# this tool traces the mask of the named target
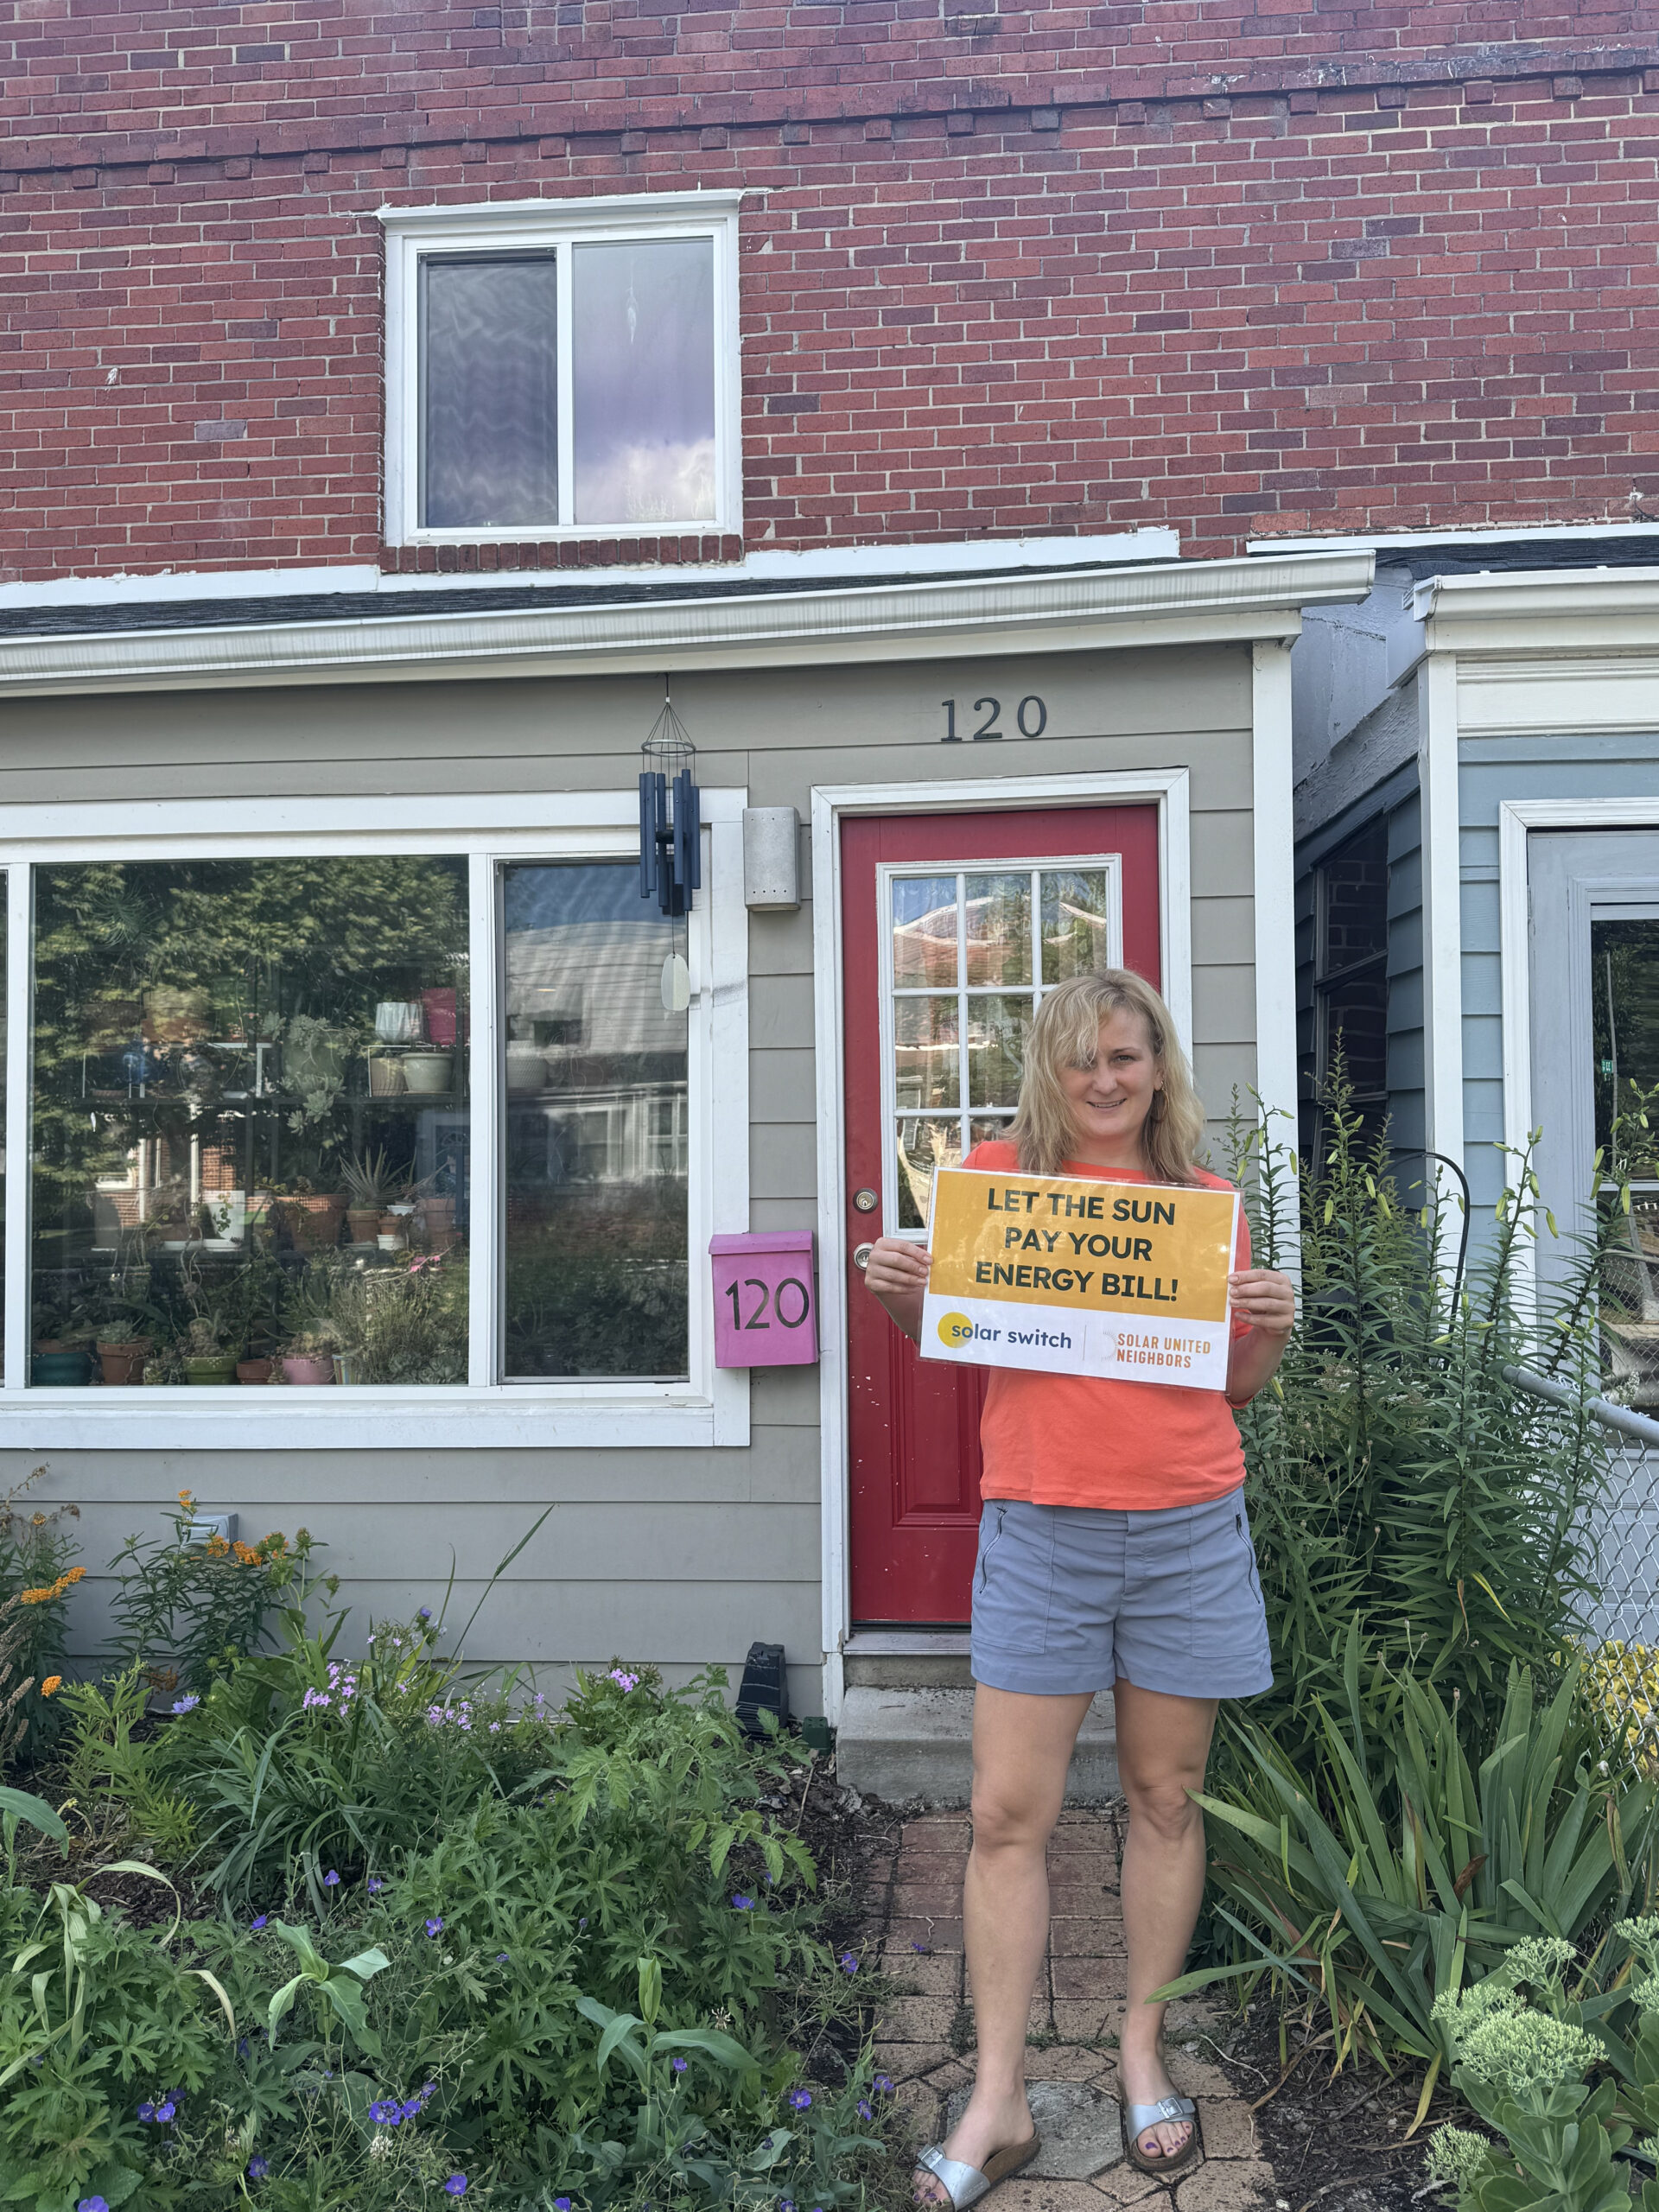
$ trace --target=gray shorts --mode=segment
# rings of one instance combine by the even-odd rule
[[[971,1670],[976,1682],[1011,1692],[1052,1695],[1099,1692],[1121,1678],[1146,1690],[1198,1698],[1238,1698],[1271,1687],[1271,1663],[1259,1577],[1241,1488],[1211,1502],[1155,1510],[1127,1510],[1044,1505],[1020,1500],[987,1500],[982,1510],[972,1602]]]

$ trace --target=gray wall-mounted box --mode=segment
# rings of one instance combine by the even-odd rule
[[[787,911],[799,908],[799,817],[795,806],[745,808],[742,820],[745,903],[751,911]]]

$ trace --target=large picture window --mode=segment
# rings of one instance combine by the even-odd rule
[[[733,1440],[741,1384],[712,1370],[705,1249],[713,1228],[747,1225],[741,1147],[715,1155],[715,903],[727,897],[741,921],[741,865],[715,866],[713,843],[737,831],[741,794],[705,793],[705,888],[690,917],[671,922],[639,895],[632,794],[619,794],[605,821],[457,831],[453,804],[384,802],[378,811],[431,819],[429,833],[321,830],[366,805],[314,804],[318,833],[261,834],[236,825],[130,852],[111,835],[7,848],[6,1058],[5,1363],[0,1407],[29,1407],[31,1444],[97,1436],[100,1408],[173,1408],[189,1435],[214,1422],[269,1441],[387,1441],[386,1404],[425,1405],[424,1433],[442,1441],[446,1407],[467,1412],[466,1440],[629,1442],[652,1435],[626,1415],[696,1416],[666,1441]],[[726,1045],[741,1050],[741,929],[727,934]]]
[[[391,543],[736,531],[741,508],[734,194],[685,194],[380,213],[387,232],[387,537]]]

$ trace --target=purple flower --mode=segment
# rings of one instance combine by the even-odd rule
[[[158,2105],[156,2109],[155,2116],[157,2121],[163,2124],[170,2122],[175,2116],[176,2107],[170,2100]]]
[[[84,2198],[79,2201],[76,2212],[110,2212],[106,2199],[100,2195]]]
[[[266,1927],[268,1921],[268,1915],[261,1914],[253,1918],[250,1924],[251,1932],[259,1932]]]
[[[399,2110],[398,2118],[405,2120],[418,2118],[423,2110],[425,2100],[422,2098],[415,2098],[405,2101]]]
[[[371,2103],[368,2108],[368,2117],[378,2125],[397,2125],[402,2117],[402,2107],[397,2100],[379,2100]]]
[[[366,1887],[370,1895],[377,1895],[382,1892],[387,1885],[379,1878],[371,1877]]]
[[[785,2197],[779,2199],[779,2203],[778,2212],[796,2212],[796,2207],[793,2201]]]
[[[609,1673],[608,1678],[617,1684],[625,1695],[637,1687],[639,1680],[638,1674],[618,1669],[613,1669]]]
[[[930,1946],[925,1943],[912,1940],[910,1946],[912,1951],[919,1955],[930,1955]]]
[[[874,2076],[873,2086],[877,2093],[882,2094],[889,2094],[893,2093],[893,2084],[892,2078],[883,2074],[879,2074]]]
[[[572,2200],[568,2196],[560,2196],[554,2199],[554,2212],[572,2212]]]
[[[442,1930],[445,1923],[442,1916],[427,1917],[424,1924],[429,1937],[436,1937]]]
[[[510,1955],[505,1951],[496,1955],[496,1962],[504,1964],[510,1962]]]
[[[791,2108],[798,2112],[806,2110],[811,2106],[813,2100],[810,2093],[804,2088],[798,2089],[791,2094],[789,2101]]]
[[[467,2177],[461,2173],[455,2173],[451,2175],[443,2185],[444,2194],[453,2197],[460,2197],[465,2194],[468,2185]]]
[[[200,1696],[194,1694],[188,1694],[173,1704],[171,1710],[175,1715],[182,1715],[194,1709],[200,1703]]]
[[[676,2056],[671,2062],[671,2069],[677,2074],[682,2073],[687,2070],[688,2062],[683,2058]]]
[[[873,2107],[867,2100],[859,2100],[856,2108],[859,2117],[867,2121],[871,2121],[874,2118]]]
[[[141,2104],[137,2109],[137,2116],[142,2124],[148,2124],[153,2121],[156,2116],[156,2105],[148,2101]]]
[[[753,1898],[740,1893],[732,1896],[732,1910],[741,1911],[753,1910]]]
[[[262,2180],[268,2175],[270,2169],[269,2160],[262,2155],[256,2155],[249,2163],[247,2169],[249,2177],[255,2181]]]
[[[323,1876],[323,1887],[332,1887],[339,1885],[340,1878],[337,1871],[331,1869]]]
[[[423,1605],[418,1609],[418,1618],[423,1621],[429,1621],[431,1618],[430,1609]],[[461,2193],[458,2190],[451,2192],[457,2194]]]
[[[849,1952],[842,1954],[838,1962],[843,1972],[849,1975],[855,1974],[859,1967],[859,1961],[855,1955]]]

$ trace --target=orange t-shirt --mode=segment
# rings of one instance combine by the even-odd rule
[[[983,1497],[1027,1500],[1042,1504],[1144,1510],[1201,1503],[1226,1495],[1243,1481],[1241,1440],[1231,1408],[1222,1392],[1148,1382],[992,1368],[981,1424]],[[995,1172],[1018,1170],[1017,1151],[1012,1143],[988,1141],[972,1148],[962,1166]],[[1146,1174],[1065,1161],[1061,1173],[1147,1184]],[[1237,1270],[1252,1265],[1249,1227],[1241,1208],[1235,1255]],[[1197,1170],[1196,1179],[1206,1188],[1229,1190],[1226,1179]],[[1233,1337],[1249,1333],[1249,1323],[1234,1318]]]

